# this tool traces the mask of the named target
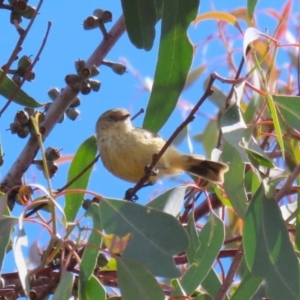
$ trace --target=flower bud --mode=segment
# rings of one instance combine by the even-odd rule
[[[23,125],[27,124],[29,121],[29,116],[27,112],[23,110],[22,111],[18,111],[15,116],[14,121],[15,122],[19,123]]]
[[[26,138],[28,135],[30,131],[29,127],[27,126],[20,126],[17,131],[17,133],[18,137],[22,138]]]
[[[21,14],[26,11],[27,7],[27,3],[26,2],[22,0],[17,0],[19,1],[15,1],[12,5],[13,11],[19,14]]]
[[[80,60],[75,61],[75,68],[77,73],[79,73],[81,69],[85,67],[85,62],[86,61],[82,60],[78,59]]]
[[[111,68],[115,73],[119,75],[123,75],[126,71],[126,66],[120,63],[114,63],[116,62],[112,63]]]
[[[100,74],[100,72],[98,68],[94,65],[93,65],[91,69],[89,70],[91,70],[91,74],[90,77],[94,77]]]
[[[101,82],[96,80],[91,80],[91,79],[87,82],[89,82],[90,86],[93,91],[99,91],[99,90],[101,86]]]
[[[66,115],[70,120],[74,121],[79,115],[80,114],[79,110],[75,109],[76,108],[69,107],[66,111]]]
[[[80,86],[80,92],[84,95],[86,95],[90,93],[91,91],[91,87],[89,83],[87,82],[82,82]]]
[[[35,112],[35,109],[30,107],[25,107],[24,109],[28,114],[29,116],[33,116]]]
[[[13,24],[16,22],[19,24],[22,22],[22,18],[21,15],[13,11],[11,11],[10,18],[10,23]]]
[[[79,97],[77,96],[76,96],[70,105],[70,107],[78,107],[81,103],[81,101]]]
[[[10,129],[12,134],[16,134],[18,131],[20,127],[21,127],[23,126],[19,123],[13,122],[15,123],[11,123],[10,125]]]
[[[67,85],[73,86],[79,83],[80,81],[80,77],[76,74],[69,74],[65,77],[65,81]]]
[[[56,173],[58,169],[58,166],[52,161],[47,161],[47,165],[49,176],[49,178],[55,177],[54,176]],[[47,178],[47,176],[45,172],[45,170],[43,170],[43,175],[44,173],[45,178]]]
[[[35,77],[35,74],[32,70],[26,74],[25,80],[29,81],[29,82],[33,81]],[[25,74],[25,72],[23,76],[24,78]]]
[[[91,70],[89,68],[85,67],[83,67],[83,69],[82,67],[78,73],[79,76],[84,79],[88,79],[91,75]]]
[[[54,161],[60,158],[60,153],[58,149],[52,147],[48,147],[45,151],[45,155],[47,160],[52,161]]]
[[[57,88],[53,88],[48,91],[48,95],[52,101],[55,101],[56,99],[60,94],[59,90]]]
[[[89,30],[97,28],[99,25],[99,19],[97,17],[93,16],[89,16],[88,18],[84,20],[83,26],[85,30]]]
[[[101,9],[95,9],[93,13],[93,15],[99,19],[102,23],[106,23],[112,21],[112,13],[109,11],[105,10],[105,11]]]
[[[18,69],[19,73],[20,71],[25,73],[28,67],[31,65],[32,61],[29,56],[24,55],[24,56],[21,57],[18,62]],[[20,75],[22,76],[21,73]]]
[[[31,19],[32,19],[36,11],[36,8],[32,6],[27,5],[27,6],[26,10],[21,13],[21,14],[24,18]]]

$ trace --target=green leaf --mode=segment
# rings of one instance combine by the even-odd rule
[[[247,203],[248,201],[245,189],[244,181],[245,171],[245,165],[241,157],[238,152],[233,146],[228,143],[227,142],[224,146],[222,154],[222,161],[226,162],[229,166],[229,170],[224,176],[225,180],[224,181],[224,188],[230,202],[234,208],[237,214],[243,219],[245,217],[247,209]]]
[[[186,229],[189,236],[190,241],[190,245],[186,252],[189,263],[191,264],[196,261],[195,258],[195,256],[198,251],[200,247],[200,243],[197,231],[196,231],[194,215],[193,213],[189,216],[188,223]]]
[[[217,122],[211,121],[206,125],[206,126],[202,133],[194,136],[193,139],[200,142],[202,145],[205,151],[206,157],[210,157],[211,154],[216,145],[216,141],[218,137],[219,131]]]
[[[93,299],[102,300],[106,300],[106,294],[105,290],[98,279],[98,278],[93,275],[92,276],[87,282],[86,285],[85,293],[85,297],[80,296],[79,300],[95,300]],[[114,298],[110,298],[108,299],[112,299]]]
[[[276,136],[283,156],[285,155],[285,150],[283,140],[283,136],[281,130],[278,116],[275,104],[272,96],[268,93],[267,94],[268,106],[272,117],[275,131]]]
[[[275,103],[276,103],[281,115],[282,115],[286,123],[297,130],[300,131],[300,97],[290,96],[275,96],[274,94],[273,99]]]
[[[262,282],[262,280],[263,279],[254,277],[247,267],[246,267],[245,271],[239,284],[238,287],[232,297],[231,300],[250,299],[252,299],[252,297],[258,289]]]
[[[23,106],[25,106],[35,108],[43,106],[43,105],[39,103],[34,99],[31,97],[21,89],[20,89],[13,100],[12,101]],[[11,80],[11,78],[6,75],[1,85],[0,86],[0,93],[5,99],[9,100],[15,91],[18,87],[15,83],[15,82]],[[3,72],[0,68],[0,77],[3,73]]]
[[[221,283],[213,268],[211,268],[208,274],[203,281],[201,285],[206,292],[207,292],[214,300],[218,294],[218,293],[221,288]],[[225,295],[224,300],[228,300],[228,297],[226,296]],[[243,300],[245,300],[244,298]]]
[[[121,291],[122,299],[125,300],[143,299],[144,300],[161,300],[165,299],[164,293],[162,289],[158,283],[153,275],[141,264],[133,260],[124,258],[117,258],[117,276],[119,287]]]
[[[159,276],[171,278],[178,277],[180,274],[173,261],[173,255],[183,252],[189,247],[189,240],[187,235],[181,224],[172,216],[163,212],[131,202],[106,199],[102,199],[99,204],[99,210],[101,218],[102,227],[106,234],[113,234],[121,236],[131,233],[132,237],[122,255],[123,258],[127,258],[135,260],[145,265],[155,276]]]
[[[258,0],[247,0],[247,9],[249,18],[252,19],[253,17],[254,12],[256,4],[257,4]]]
[[[146,207],[149,207],[157,209],[170,214],[176,217],[178,216],[183,206],[185,193],[187,187],[183,186],[181,187],[176,187],[169,190],[156,198],[147,204]]]
[[[10,242],[11,234],[14,226],[18,223],[18,219],[16,218],[7,217],[0,219],[0,246],[1,244],[0,251],[0,270],[2,270],[2,265],[6,252],[8,246]]]
[[[85,214],[92,218],[93,222],[93,230],[90,235],[81,260],[79,278],[80,283],[79,288],[79,294],[82,299],[89,299],[87,292],[88,291],[87,286],[90,279],[95,269],[102,241],[102,237],[100,235],[97,231],[101,231],[101,226],[99,210],[98,204],[92,203]]]
[[[213,264],[223,244],[225,235],[224,224],[216,215],[212,214],[208,217],[208,221],[200,232],[199,236],[199,240],[200,246],[196,252],[193,259],[194,262],[192,264],[180,281],[180,285],[187,295],[191,295],[194,291],[202,282],[207,275]],[[171,296],[178,296],[182,295],[180,290],[177,286]]]
[[[72,161],[68,174],[68,181],[72,180],[76,176],[90,163],[92,162],[96,155],[97,151],[96,139],[94,135],[93,135],[82,143],[78,149]],[[77,193],[73,194],[66,194],[66,201],[64,210],[66,215],[67,221],[71,222],[75,220],[76,215],[82,204],[84,198],[84,194]],[[67,188],[67,190],[74,189],[85,189],[87,188],[91,172],[92,172],[92,167],[88,170],[79,178]]]
[[[196,16],[199,4],[199,0],[187,0],[185,1],[177,0],[171,1],[164,1],[163,6],[161,36],[160,45],[153,86],[144,121],[143,128],[156,132],[160,130],[170,116],[174,109],[185,84],[192,61],[193,57],[193,47],[187,35],[187,30],[190,24]]]
[[[186,84],[185,82],[184,90],[188,89],[188,88],[194,84],[196,80],[200,77],[205,70],[206,69],[204,65],[202,65],[189,72],[189,73],[187,77]]]
[[[249,206],[245,221],[243,232],[243,241],[247,265],[254,276],[264,278],[267,288],[267,295],[271,300],[294,299],[300,299],[300,290],[299,286],[300,278],[300,272],[299,263],[290,240],[289,234],[277,203],[274,199],[270,199],[266,197],[263,185],[262,185],[252,199]]]
[[[55,300],[68,300],[72,294],[72,289],[75,275],[70,272],[65,271],[63,270],[61,274],[59,284],[56,289],[52,299]]]
[[[151,0],[122,0],[121,2],[127,31],[129,37],[131,41],[137,48],[141,48],[146,50],[150,50],[152,48],[155,36],[155,25],[158,19],[157,12],[160,8],[155,6],[161,4]]]

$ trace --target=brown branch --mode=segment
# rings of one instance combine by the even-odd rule
[[[154,172],[154,168],[157,163],[162,156],[178,135],[189,123],[193,121],[194,115],[206,99],[213,94],[212,86],[214,82],[215,78],[211,75],[207,88],[203,95],[191,111],[187,118],[180,124],[167,141],[163,147],[159,152],[154,154],[152,158],[152,161],[149,166],[146,166],[144,175],[143,176],[134,187],[128,190],[125,195],[125,199],[132,200],[136,194],[144,185],[148,180],[153,172]]]
[[[8,190],[6,189],[13,186],[19,181],[23,174],[28,168],[32,162],[39,148],[36,137],[31,136],[21,153],[4,178],[1,183],[2,190]],[[43,140],[45,140],[64,112],[69,106],[78,93],[67,86],[53,103],[47,113],[44,121],[41,125],[44,129]],[[90,67],[94,65],[99,66],[104,58],[125,31],[125,25],[123,16],[121,16],[109,33],[109,38],[102,41],[91,56],[86,62],[86,66]]]
[[[221,288],[215,300],[223,300],[226,296],[227,291],[231,285],[233,281],[235,275],[243,257],[244,253],[242,245],[241,245],[235,255],[229,270],[225,280],[221,287]]]

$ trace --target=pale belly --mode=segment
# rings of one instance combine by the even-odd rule
[[[101,159],[105,167],[116,176],[124,180],[131,182],[137,182],[141,179],[145,172],[145,167],[151,163],[153,154],[158,152],[164,144],[163,140],[159,144],[156,140],[146,139],[141,143],[141,139],[137,142],[134,138],[122,137],[117,139],[113,138],[107,139],[100,145]],[[169,159],[167,160],[165,154],[154,168],[158,170],[157,176],[151,176],[148,182],[153,183],[159,178],[168,174],[180,173],[182,170],[176,170],[170,166]],[[173,158],[174,155],[178,155],[178,152],[173,148],[168,148],[168,158]]]

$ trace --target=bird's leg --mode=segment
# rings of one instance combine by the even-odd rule
[[[138,200],[139,199],[137,195],[135,194],[133,194],[134,188],[130,188],[125,192],[125,195],[124,199],[128,201],[134,202]],[[152,183],[146,183],[148,184],[144,184],[141,188],[142,188],[153,185]]]

